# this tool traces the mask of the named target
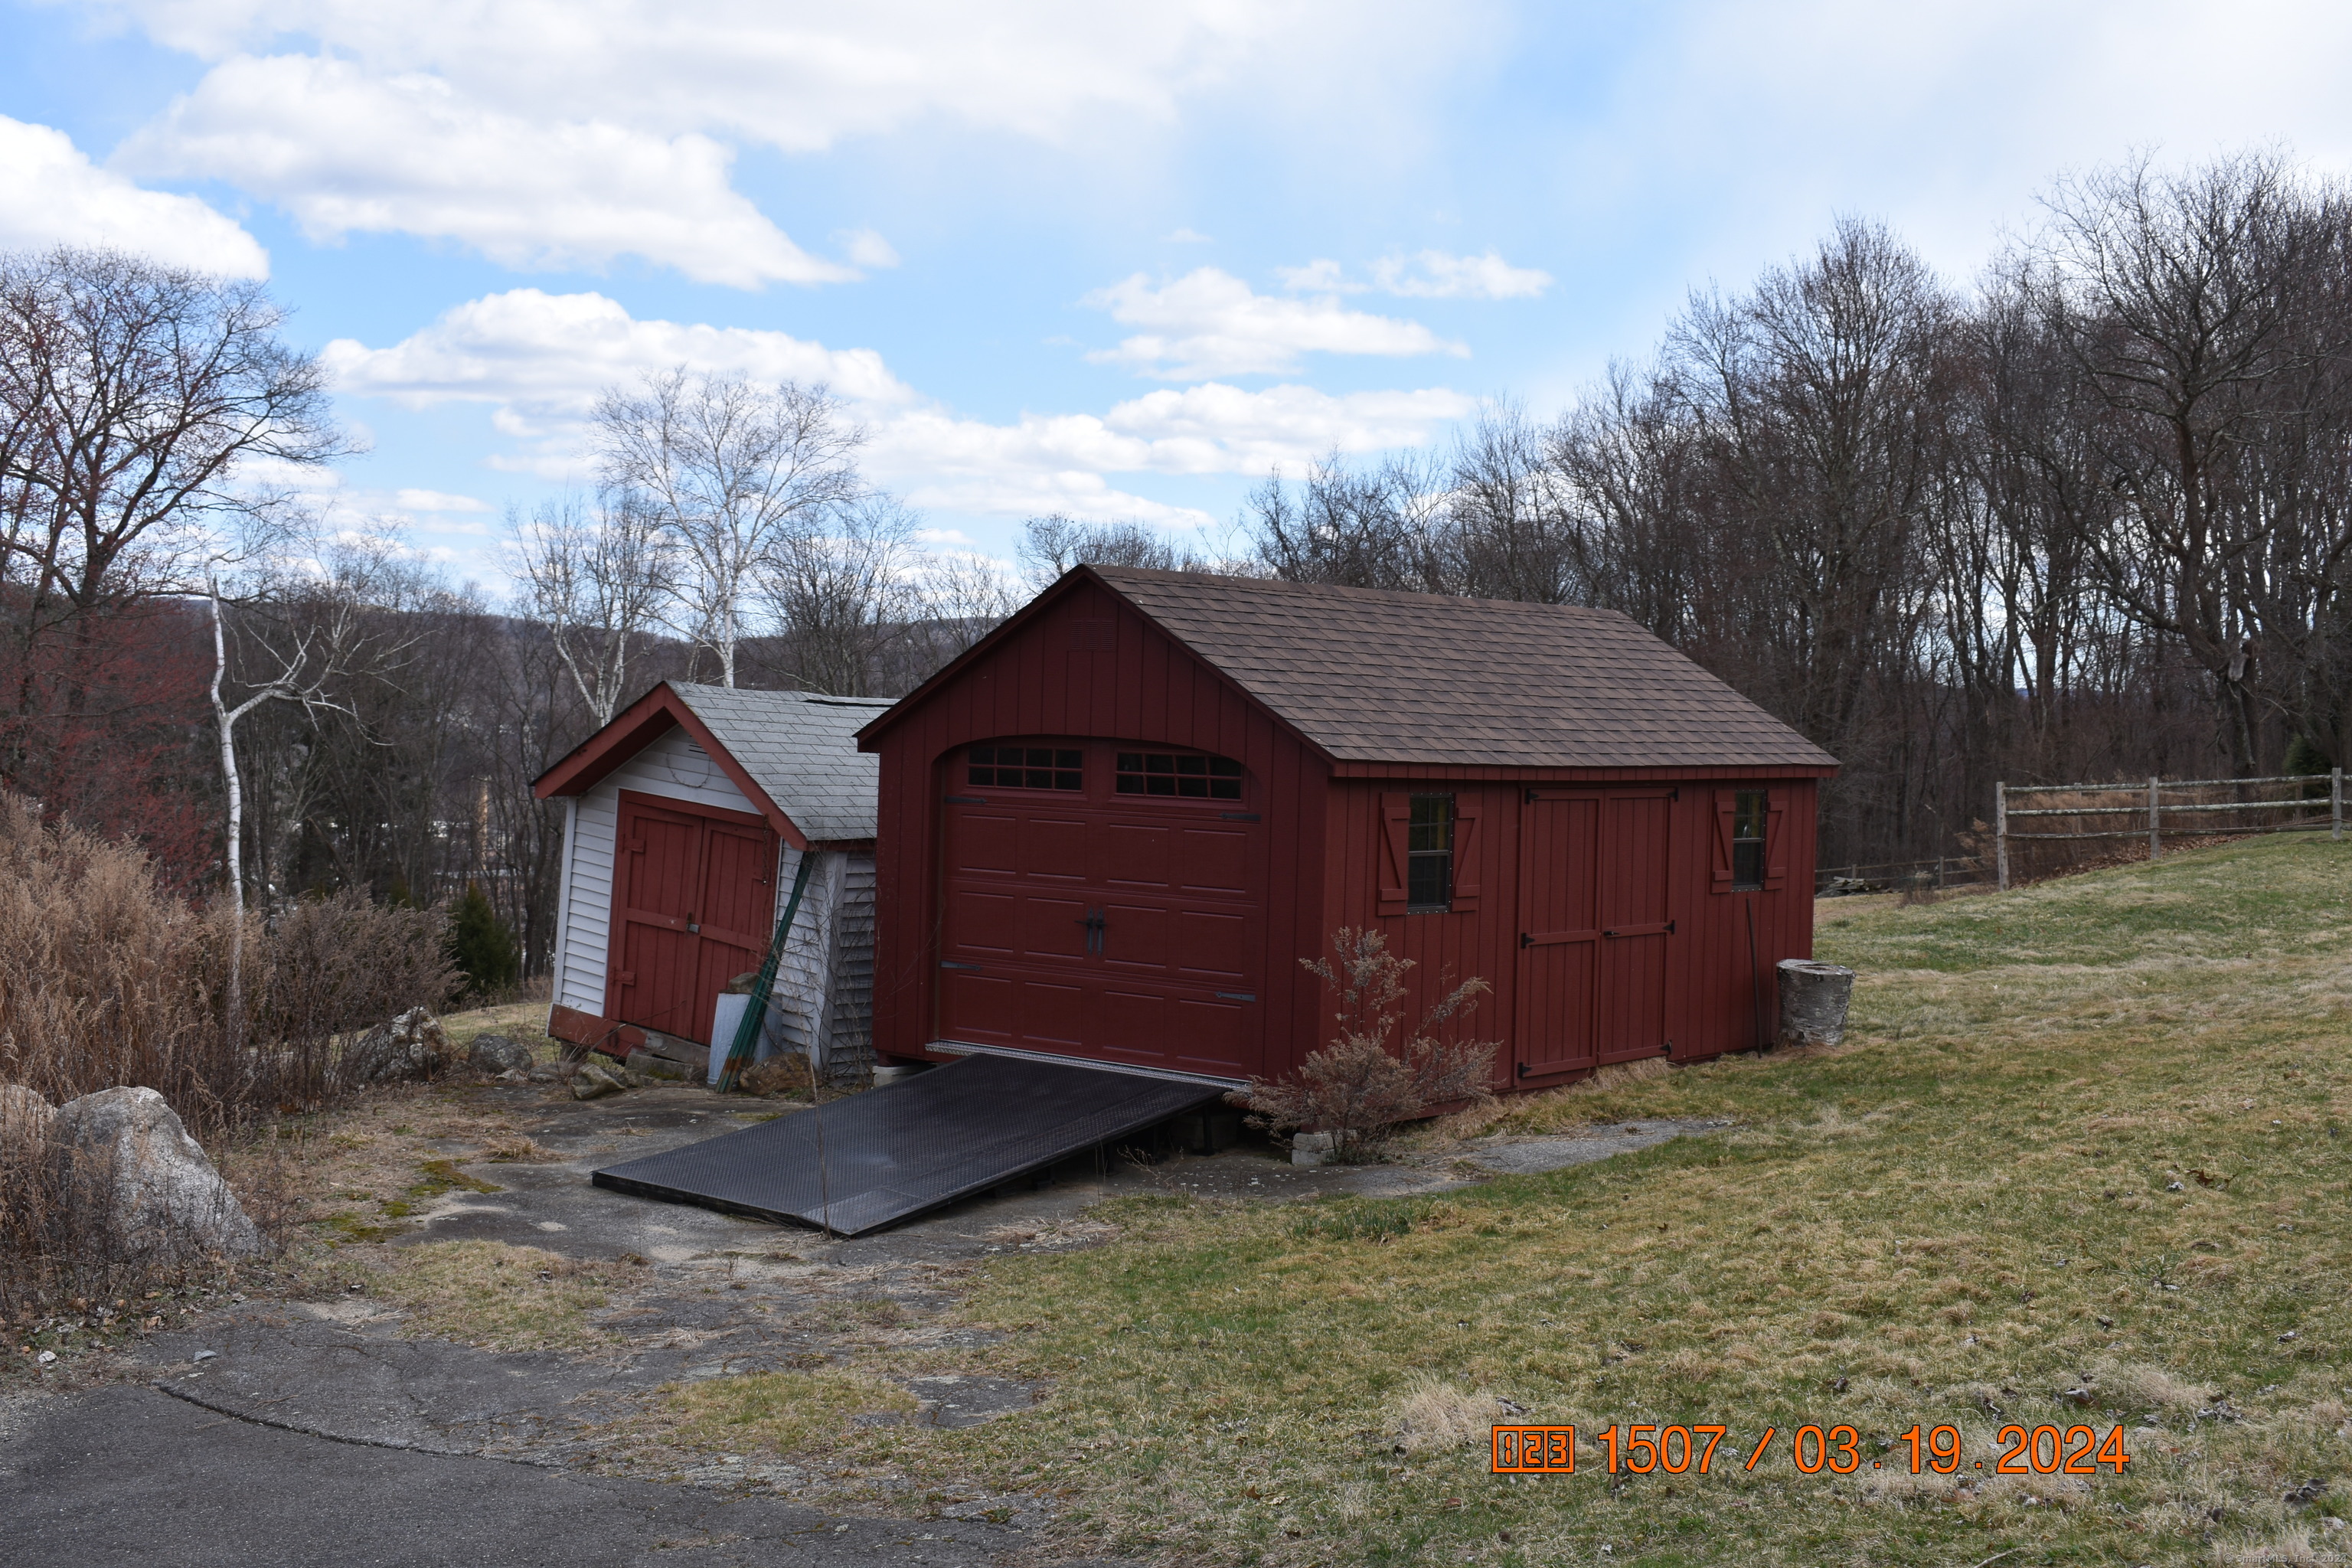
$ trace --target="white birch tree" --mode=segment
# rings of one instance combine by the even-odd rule
[[[677,569],[672,626],[716,659],[722,685],[737,684],[739,647],[758,608],[761,576],[793,536],[821,535],[831,514],[860,495],[862,486],[855,458],[865,432],[845,417],[827,388],[787,381],[772,385],[678,367],[646,378],[634,389],[608,388],[594,414],[594,439],[603,478],[609,487],[634,491],[647,507],[675,550]]]

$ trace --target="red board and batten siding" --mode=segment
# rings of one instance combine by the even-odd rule
[[[875,984],[876,1049],[886,1057],[919,1058],[937,1035],[942,855],[948,795],[977,793],[959,782],[965,747],[998,740],[1115,742],[1213,753],[1240,761],[1246,771],[1244,805],[1261,815],[1260,841],[1267,856],[1254,1012],[1264,1022],[1251,1034],[1261,1047],[1313,1036],[1321,1009],[1311,982],[1298,968],[1297,931],[1314,929],[1320,912],[1328,766],[1287,729],[1118,597],[1089,583],[1048,605],[877,739],[882,760],[877,875],[884,899],[877,932]],[[1244,1060],[1243,1072],[1281,1073],[1288,1062]]]
[[[1662,1030],[1678,1061],[1755,1046],[1757,1003],[1773,1008],[1773,966],[1780,958],[1811,957],[1815,780],[1728,770],[1528,770],[1397,768],[1380,776],[1334,779],[1327,851],[1326,929],[1373,924],[1389,935],[1391,951],[1414,962],[1415,1008],[1440,995],[1439,980],[1479,976],[1494,987],[1469,1026],[1474,1037],[1507,1039],[1498,1061],[1497,1087],[1543,1087],[1643,1052],[1596,1050],[1596,1058],[1520,1079],[1518,1063],[1546,1068],[1545,1028],[1526,1009],[1570,1005],[1592,983],[1570,977],[1573,964],[1596,976],[1606,963],[1600,930],[1617,918],[1634,932],[1659,912],[1675,923],[1672,936],[1620,938],[1630,992],[1646,1000],[1654,984],[1636,949],[1653,946],[1664,963]],[[1429,913],[1382,912],[1388,818],[1397,798],[1445,791],[1477,819],[1455,880],[1475,878],[1475,908]],[[1763,788],[1779,808],[1769,857],[1784,873],[1760,891],[1717,890],[1718,793]],[[1662,805],[1666,870],[1663,888],[1643,891],[1632,863],[1618,867],[1630,900],[1611,910],[1594,889],[1581,893],[1555,879],[1529,879],[1529,855],[1550,859],[1573,835],[1602,861],[1648,862],[1661,851],[1653,834],[1641,832],[1642,798],[1670,795]],[[1747,911],[1752,900],[1756,921],[1755,969],[1761,984],[1752,992]],[[1292,1037],[1292,1063],[1320,1042],[1306,1033]],[[1612,834],[1603,815],[1612,798],[1620,803]],[[1569,821],[1585,801],[1589,821]]]
[[[1100,579],[1067,579],[866,732],[860,744],[881,754],[876,1047],[885,1058],[921,1058],[940,1032],[942,938],[966,957],[1082,988],[1115,967],[1072,933],[1107,898],[1069,891],[1150,879],[1075,845],[1123,809],[1107,792],[1106,764],[1122,748],[1201,752],[1240,761],[1263,868],[1252,1017],[1232,1073],[1282,1077],[1330,1036],[1332,1005],[1300,961],[1326,954],[1336,928],[1374,925],[1412,962],[1414,1015],[1448,984],[1476,974],[1494,988],[1470,1026],[1475,1037],[1503,1039],[1497,1088],[1549,1088],[1612,1062],[1666,1053],[1682,1061],[1753,1047],[1769,1027],[1774,963],[1810,954],[1816,784],[1835,763],[1785,731],[1723,745],[1778,747],[1785,763],[1590,767],[1335,762]],[[965,781],[966,747],[992,742],[1085,746],[1089,763],[1085,802],[1006,789],[972,806],[949,805],[950,795],[991,796]],[[1454,907],[1442,913],[1406,912],[1401,839],[1412,793],[1453,793],[1460,822]],[[1731,890],[1728,803],[1747,789],[1767,790],[1771,806],[1765,888]],[[1067,1054],[1140,1061],[1151,1047],[1097,1020],[1074,1031],[1045,1006],[1015,1047],[1048,1049],[1055,1033],[1094,1034]],[[1033,857],[967,854],[971,825],[950,814],[985,807],[1012,836],[1029,819],[1065,838]],[[1679,673],[1664,686],[1694,734],[1711,736],[1717,722],[1778,729],[1727,693],[1710,710]],[[943,885],[998,905],[1044,935],[996,937],[969,914],[943,925]],[[1172,878],[1160,913],[1185,914]],[[1260,651],[1289,634],[1261,626]],[[958,1017],[979,1020],[986,1008],[957,1002]]]

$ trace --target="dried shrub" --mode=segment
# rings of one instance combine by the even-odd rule
[[[1308,1056],[1291,1080],[1252,1079],[1248,1088],[1227,1098],[1252,1112],[1251,1126],[1277,1132],[1302,1130],[1338,1134],[1339,1152],[1367,1153],[1383,1142],[1398,1124],[1427,1115],[1437,1106],[1491,1101],[1491,1077],[1499,1042],[1450,1038],[1491,988],[1475,975],[1454,987],[1425,1011],[1411,1035],[1392,1052],[1389,1043],[1404,1016],[1405,975],[1414,963],[1388,952],[1384,934],[1373,929],[1341,928],[1333,934],[1334,960],[1318,958],[1300,963],[1338,994],[1337,1036],[1329,1046]]]
[[[342,1038],[414,1005],[439,1008],[453,991],[444,918],[438,911],[378,908],[356,891],[303,902],[270,922],[248,918],[245,933],[246,1027],[232,1030],[225,1001],[232,930],[226,911],[194,908],[163,889],[151,860],[133,847],[45,821],[21,798],[0,795],[0,1080],[31,1088],[57,1103],[107,1088],[133,1084],[156,1089],[200,1140],[283,1110],[315,1108],[331,1099],[332,1058]]]
[[[138,848],[47,821],[22,798],[0,794],[0,1307],[72,1296],[107,1300],[215,1268],[214,1261],[171,1237],[114,1235],[104,1200],[115,1173],[63,1155],[47,1127],[45,1108],[117,1086],[155,1089],[217,1162],[236,1166],[240,1194],[256,1222],[270,1229],[272,1163],[247,1155],[248,1134],[279,1112],[318,1107],[333,1098],[333,1058],[356,1032],[411,1005],[441,1005],[452,989],[443,918],[436,911],[376,909],[357,893],[302,904],[271,923],[249,918],[244,930],[245,1026],[232,1026],[226,994],[233,931],[226,910],[197,908],[173,895]]]

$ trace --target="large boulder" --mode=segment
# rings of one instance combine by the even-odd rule
[[[492,1032],[479,1036],[471,1042],[468,1054],[469,1066],[493,1077],[513,1070],[527,1073],[534,1064],[534,1054],[529,1046],[505,1034]]]
[[[448,1043],[440,1022],[424,1007],[414,1008],[373,1029],[346,1049],[341,1067],[342,1081],[351,1088],[381,1083],[429,1079],[446,1068],[451,1059]]]
[[[70,1162],[77,1187],[89,1202],[105,1204],[109,1226],[128,1252],[248,1256],[264,1250],[263,1238],[221,1176],[162,1096],[152,1089],[125,1087],[104,1090],[73,1100],[56,1111],[52,1137],[60,1156]]]

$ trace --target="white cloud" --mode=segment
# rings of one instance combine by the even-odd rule
[[[1150,6],[1109,6],[1076,0],[984,7],[924,0],[605,0],[585,6],[557,0],[121,0],[110,8],[162,44],[214,63],[194,90],[134,140],[139,167],[218,177],[285,207],[315,237],[387,229],[457,241],[509,265],[593,265],[630,254],[719,283],[822,282],[885,262],[875,244],[853,241],[846,268],[803,253],[730,188],[730,148],[744,144],[807,154],[857,138],[936,125],[1041,142],[1108,162],[1137,140],[1177,128],[1186,104],[1212,93],[1309,115],[1318,91],[1428,83],[1439,57],[1471,51],[1475,26],[1433,42],[1413,7],[1319,0],[1170,0]]]
[[[1427,248],[1410,257],[1388,257],[1374,263],[1372,270],[1377,288],[1391,294],[1408,297],[1499,300],[1538,297],[1552,282],[1550,275],[1540,270],[1512,267],[1492,249],[1478,257],[1456,256]]]
[[[1046,0],[994,7],[919,0],[604,0],[587,7],[557,0],[124,0],[119,7],[163,44],[214,61],[294,38],[316,40],[321,56],[355,61],[371,77],[426,71],[447,79],[464,97],[553,118],[587,103],[627,124],[721,128],[787,152],[821,152],[845,137],[881,133],[937,114],[979,128],[1045,140],[1066,140],[1098,116],[1171,121],[1185,97],[1228,85],[1257,65],[1323,63],[1342,77],[1369,52],[1412,50],[1425,72],[1433,45],[1409,6],[1341,5],[1336,0],[1170,0],[1150,6],[1105,6],[1084,0]]]
[[[415,408],[464,400],[490,405],[494,426],[519,444],[492,465],[574,480],[585,473],[582,424],[603,386],[679,363],[761,378],[829,382],[869,429],[866,467],[917,506],[1008,516],[1055,510],[1195,527],[1206,514],[1120,491],[1106,475],[1256,475],[1276,466],[1297,468],[1330,451],[1362,452],[1424,442],[1474,408],[1473,399],[1444,388],[1333,395],[1298,384],[1250,391],[1220,384],[1156,391],[1096,414],[1026,414],[1008,425],[969,419],[916,395],[868,349],[833,350],[779,332],[637,320],[602,294],[555,295],[520,289],[460,305],[406,340],[379,350],[345,338],[328,344],[320,357],[341,394],[386,397]],[[396,498],[403,513],[453,510],[467,498],[417,490]]]
[[[221,179],[286,207],[312,239],[333,241],[353,232],[400,232],[461,242],[511,268],[594,266],[635,254],[699,280],[750,288],[772,281],[815,283],[855,279],[855,268],[810,256],[729,185],[732,153],[701,133],[663,136],[604,120],[529,119],[489,110],[457,94],[445,79],[417,73],[372,79],[352,63],[297,57],[238,58],[223,64],[116,153],[123,166],[165,176]],[[879,237],[858,242],[870,258]]]
[[[1195,231],[1188,226],[1181,226],[1163,237],[1163,243],[1184,244],[1214,244],[1213,237]]]
[[[1289,373],[1305,353],[1399,356],[1441,353],[1467,356],[1466,346],[1442,340],[1419,323],[1348,310],[1331,296],[1294,299],[1258,295],[1246,283],[1217,268],[1201,268],[1173,281],[1156,285],[1140,272],[1087,297],[1086,303],[1107,310],[1121,324],[1154,329],[1087,357],[1097,363],[1124,363],[1165,379],[1202,380],[1226,375]]]
[[[1116,491],[1104,475],[1145,473],[1192,476],[1264,473],[1276,467],[1299,468],[1335,449],[1353,453],[1422,443],[1474,408],[1474,399],[1442,388],[1332,395],[1309,387],[1285,384],[1255,392],[1213,384],[1120,402],[1104,414],[1025,415],[1010,426],[958,418],[946,410],[926,407],[896,415],[875,429],[869,460],[877,474],[906,489],[913,504],[977,513],[1017,516],[1058,510],[1100,518],[1198,527],[1211,521],[1205,513]]]
[[[1373,262],[1370,282],[1349,279],[1339,261],[1320,258],[1302,267],[1276,268],[1287,289],[1294,292],[1355,293],[1377,290],[1403,297],[1498,300],[1538,297],[1554,279],[1540,270],[1513,267],[1491,249],[1482,256],[1462,257],[1427,248],[1411,256],[1389,256]]]
[[[385,396],[415,408],[457,400],[498,404],[501,428],[515,436],[543,437],[585,416],[603,387],[681,364],[764,380],[824,382],[853,402],[881,406],[904,403],[913,396],[872,350],[833,351],[780,331],[634,319],[619,302],[593,292],[560,295],[523,288],[456,306],[425,329],[390,347],[373,350],[352,339],[334,340],[321,353],[322,363],[340,391],[355,395]]]
[[[142,189],[122,175],[96,166],[59,131],[0,116],[0,248],[40,248],[57,245],[112,247],[200,271],[245,278],[267,278],[269,259],[261,246],[236,223],[195,197]]]
[[[393,503],[398,510],[408,512],[445,513],[457,512],[486,512],[492,510],[489,504],[473,497],[415,488],[401,488],[394,493]]]

